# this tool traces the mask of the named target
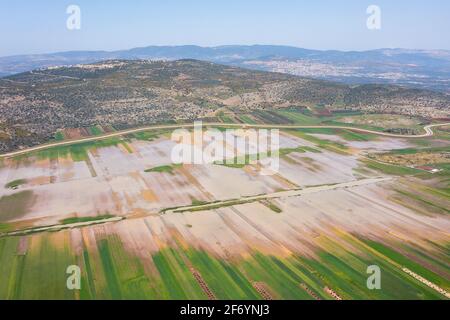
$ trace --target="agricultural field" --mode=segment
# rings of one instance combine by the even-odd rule
[[[146,131],[98,140],[54,147],[4,159],[0,163],[0,299],[297,299],[320,300],[347,299],[450,299],[449,236],[450,181],[449,134],[445,127],[436,131],[436,136],[419,139],[393,138],[341,129],[285,129],[280,131],[278,170],[269,176],[261,174],[263,160],[271,160],[275,155],[245,145],[244,137],[236,134],[236,145],[225,145],[224,156],[234,164],[220,163],[213,157],[201,164],[172,163],[172,151],[177,144],[167,131]],[[288,109],[284,111],[262,111],[246,114],[219,114],[223,122],[239,119],[243,123],[271,122],[319,124],[337,117],[321,109],[310,112]],[[74,265],[81,269],[81,290],[70,290],[67,286],[67,268]],[[381,269],[381,290],[370,290],[367,285],[367,268],[374,265]],[[92,136],[104,134],[104,127],[91,127],[86,134]],[[192,146],[201,152],[204,145],[194,140]],[[361,121],[361,125],[380,125]],[[256,152],[259,160],[251,161]],[[425,167],[439,169],[433,172]]]
[[[346,116],[337,119],[339,122],[351,124],[364,125],[377,127],[390,128],[396,128],[400,127],[407,128],[418,128],[424,121],[417,118],[400,115],[390,114],[367,114],[363,115]]]

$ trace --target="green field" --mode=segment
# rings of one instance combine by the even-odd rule
[[[243,122],[249,124],[257,124],[257,122],[252,118],[248,115],[239,115],[239,119]]]
[[[288,133],[314,143],[319,148],[345,155],[348,154],[348,147],[344,145],[341,143],[319,138],[306,133],[304,132],[312,132],[308,129],[296,129],[294,130],[287,130]]]
[[[210,291],[219,299],[263,299],[253,284],[262,282],[273,299],[314,299],[300,284],[306,285],[320,299],[333,299],[323,289],[328,286],[344,299],[444,299],[441,294],[402,271],[400,267],[405,267],[447,290],[450,286],[449,280],[439,275],[450,271],[443,257],[432,257],[412,247],[402,245],[398,251],[387,245],[371,240],[344,235],[340,238],[364,254],[358,254],[327,238],[321,244],[326,247],[333,246],[331,250],[317,249],[317,258],[309,258],[296,254],[282,258],[255,252],[249,257],[229,260],[216,257],[202,250],[174,245],[148,255],[149,259],[144,260],[126,249],[120,237],[112,235],[98,238],[94,246],[84,247],[82,251],[74,251],[68,231],[61,231],[57,233],[44,233],[32,235],[23,238],[15,237],[0,238],[0,299],[194,299],[207,299],[206,293],[192,273],[193,268],[199,273]],[[382,290],[369,290],[366,285],[367,275],[366,270],[369,265],[378,265],[382,271]],[[81,266],[81,291],[71,291],[66,288],[67,265]],[[429,265],[433,265],[434,272],[430,270]],[[408,253],[407,258],[402,252]]]
[[[67,218],[60,221],[61,224],[71,224],[88,222],[95,221],[99,221],[112,218],[116,216],[113,215],[106,214],[104,215],[89,217],[77,217]]]
[[[51,159],[66,158],[70,157],[75,162],[88,160],[88,151],[93,150],[97,148],[102,148],[120,145],[123,145],[126,150],[131,153],[132,151],[125,140],[120,137],[111,137],[113,138],[102,139],[94,141],[80,142],[68,145],[58,146],[53,146],[46,149],[31,152],[24,155],[15,156],[14,159],[18,161],[25,160],[32,158],[42,159]]]
[[[104,132],[103,128],[100,127],[102,126],[93,126],[88,128],[89,134],[92,136],[98,136],[104,134]]]
[[[362,162],[364,163],[367,168],[384,173],[384,174],[400,176],[409,175],[416,175],[422,173],[422,171],[417,169],[401,166],[382,163],[370,160],[363,160]]]
[[[6,184],[5,183],[5,188],[12,189],[14,189],[22,185],[27,183],[27,180],[25,179],[17,179],[12,181],[11,181]]]
[[[59,131],[55,134],[54,139],[57,141],[63,141],[65,138],[64,133],[61,131]]]
[[[146,131],[136,132],[125,136],[128,138],[133,138],[138,140],[147,141],[152,141],[160,137],[163,133],[162,131],[154,131],[148,130],[150,131]]]
[[[29,208],[32,204],[34,200],[34,196],[32,191],[26,190],[9,195],[5,195],[0,197],[0,222],[5,222],[12,219],[16,219],[22,217],[27,213]]]
[[[182,166],[181,164],[176,164],[172,165],[166,165],[155,167],[148,169],[147,169],[143,171],[149,173],[153,172],[160,173],[165,173],[174,174],[174,170]]]

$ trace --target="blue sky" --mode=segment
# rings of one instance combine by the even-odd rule
[[[192,44],[207,46],[230,44],[282,44],[315,49],[362,50],[391,47],[419,49],[450,49],[450,1],[446,0],[339,0],[202,0],[70,0],[0,0],[0,56],[75,50],[113,50],[152,45],[169,45]],[[366,9],[371,3],[381,7],[382,29],[375,31],[366,29]],[[66,7],[72,3],[81,7],[81,30],[69,31],[66,27]]]

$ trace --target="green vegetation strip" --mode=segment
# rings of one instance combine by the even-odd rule
[[[10,220],[19,218],[23,216],[27,213],[28,209],[32,204],[34,200],[34,196],[32,191],[27,190],[25,191],[18,192],[11,195],[7,195],[0,197],[0,222],[5,222]]]
[[[407,175],[413,175],[422,173],[422,171],[417,169],[406,167],[388,164],[381,163],[376,161],[373,161],[368,159],[364,159],[363,162],[369,169],[375,170],[390,175],[402,176]]]
[[[267,200],[268,201],[262,201],[261,203],[270,209],[274,212],[277,213],[281,213],[282,211],[282,209],[280,208],[272,202]]]
[[[401,155],[405,155],[421,153],[435,153],[446,152],[450,152],[450,146],[445,146],[447,147],[441,147],[421,148],[410,148],[394,150],[389,152],[383,154]]]
[[[199,206],[193,205],[193,207],[182,207],[162,209],[161,213],[166,213],[167,211],[171,211],[175,213],[190,212],[204,211],[217,209],[227,207],[248,203],[254,202],[257,200],[249,199],[244,199],[240,200],[238,199],[236,200],[232,200],[220,202],[218,201],[201,205]]]
[[[420,195],[411,193],[403,190],[395,189],[395,191],[404,196],[410,199],[412,200],[410,201],[416,201],[420,202],[425,205],[442,211],[448,214],[450,211],[448,208],[440,206],[434,202],[423,199]]]
[[[262,283],[273,299],[313,299],[312,295],[301,287],[302,283],[319,299],[333,299],[323,288],[329,287],[344,299],[444,299],[441,294],[402,271],[401,267],[405,267],[445,289],[449,288],[449,280],[430,270],[426,265],[432,265],[442,271],[449,270],[444,258],[437,260],[412,247],[397,244],[395,248],[364,238],[357,238],[347,234],[341,236],[339,241],[325,236],[321,238],[321,247],[313,247],[314,257],[294,253],[283,257],[251,251],[245,256],[234,256],[230,259],[217,256],[206,251],[182,245],[177,242],[144,256],[126,246],[119,235],[97,235],[95,242],[89,245],[83,244],[81,252],[69,241],[70,233],[66,232],[62,234],[46,233],[30,237],[9,237],[0,239],[0,273],[4,281],[0,281],[0,299],[121,299],[156,300],[185,299],[194,300],[207,298],[200,284],[194,276],[192,270],[196,270],[201,276],[205,284],[218,299],[263,299],[262,295],[256,290],[254,283]],[[66,285],[54,285],[60,283],[65,284],[67,279],[66,267],[74,264],[81,267],[81,291],[67,290]],[[382,272],[382,290],[371,290],[367,288],[367,268],[370,264],[379,266]]]
[[[107,147],[116,146],[122,144],[127,151],[131,153],[132,151],[129,147],[126,140],[119,137],[110,137],[112,138],[101,139],[93,141],[81,142],[74,142],[73,144],[57,146],[50,146],[46,149],[35,151],[30,152],[32,153],[19,155],[14,157],[17,160],[26,159],[31,156],[35,156],[39,159],[51,159],[66,158],[71,157],[74,162],[88,161],[88,150],[90,149],[103,148]]]
[[[11,189],[15,189],[15,188],[19,187],[19,186],[27,183],[27,180],[25,179],[18,179],[7,183],[5,186],[5,188]]]
[[[287,132],[293,135],[314,143],[317,147],[330,151],[340,154],[347,155],[348,153],[348,147],[340,143],[328,140],[317,138],[319,137],[312,136],[303,132],[302,129],[298,129],[294,130],[287,130]]]
[[[127,218],[120,216],[112,216],[110,217],[100,216],[100,218],[70,218],[62,220],[61,224],[48,225],[29,228],[17,230],[12,230],[12,225],[6,224],[0,224],[0,226],[3,226],[3,231],[0,227],[0,238],[14,236],[22,236],[39,233],[52,232],[60,231],[77,227],[82,227],[99,224],[102,224],[110,222],[116,222]],[[75,219],[70,223],[68,219]],[[84,221],[76,221],[78,220],[86,220]]]
[[[182,167],[182,164],[176,164],[172,165],[165,165],[152,168],[144,170],[144,171],[148,173],[152,172],[163,173],[168,173],[173,174],[175,169],[178,168]]]
[[[61,223],[65,225],[70,224],[82,223],[95,221],[99,221],[107,219],[115,218],[115,216],[113,215],[108,214],[104,215],[89,217],[77,217],[67,218],[60,221]]]

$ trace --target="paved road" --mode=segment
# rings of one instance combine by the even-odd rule
[[[419,135],[404,135],[381,132],[365,129],[343,126],[309,126],[287,125],[249,124],[236,124],[214,123],[203,123],[203,126],[238,128],[256,128],[279,129],[318,129],[322,128],[331,129],[344,129],[357,132],[368,133],[382,136],[398,138],[422,138],[432,136],[434,133],[432,129],[436,127],[450,125],[450,123],[444,123],[440,124],[428,125],[423,128],[426,133]],[[125,130],[98,136],[84,138],[51,143],[29,148],[0,155],[0,158],[6,158],[21,155],[35,151],[47,149],[52,147],[76,144],[82,142],[87,142],[100,140],[124,135],[134,133],[152,130],[175,129],[186,129],[193,128],[195,124],[176,124],[172,125],[158,125],[134,129]]]

